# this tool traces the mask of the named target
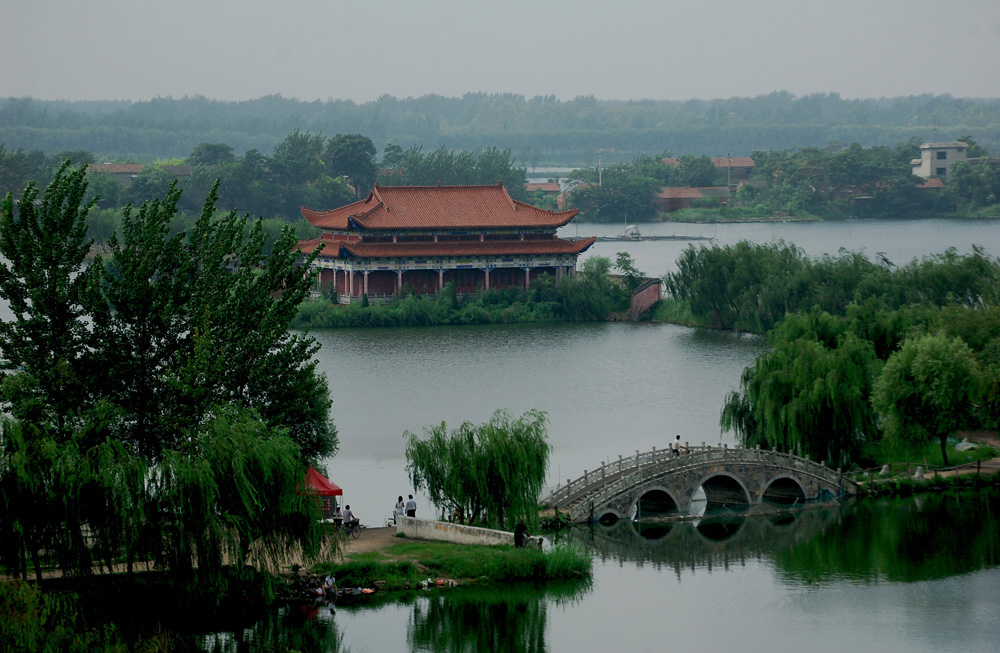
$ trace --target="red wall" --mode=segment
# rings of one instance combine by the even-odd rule
[[[633,319],[637,319],[643,315],[654,304],[661,299],[661,283],[657,280],[644,288],[641,285],[632,296],[630,313]]]

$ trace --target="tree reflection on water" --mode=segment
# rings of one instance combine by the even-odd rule
[[[847,578],[853,582],[891,581],[896,582],[914,582],[945,578],[1000,565],[1000,489],[991,488],[978,491],[928,493],[902,498],[861,501],[829,528],[819,534],[776,553],[775,560],[784,580],[795,583],[813,583]]]
[[[330,606],[320,603],[304,603],[280,608],[249,628],[214,633],[203,637],[199,649],[211,653],[260,653],[276,651],[312,651],[335,652],[343,650],[342,642],[343,637],[334,620],[327,617],[333,612]]]
[[[764,515],[729,511],[703,515],[696,519],[641,522],[621,521],[611,526],[575,527],[558,535],[555,539],[579,542],[601,559],[672,572],[677,575],[725,570],[764,560],[788,586],[803,586],[842,581],[858,584],[878,582],[911,582],[943,578],[1000,565],[1000,488],[922,495],[904,498],[853,501],[804,510],[777,510]],[[368,604],[340,606],[338,610],[376,613],[384,605],[410,606],[405,647],[411,650],[457,652],[488,650],[526,652],[544,651],[552,607],[584,601],[593,587],[589,580],[535,586],[528,584],[494,587],[472,585],[449,589],[380,594]],[[226,652],[286,650],[342,650],[344,639],[329,611],[286,608],[240,633],[222,633],[206,638],[203,650]]]
[[[532,653],[546,650],[547,607],[574,601],[590,590],[590,583],[585,580],[570,583],[548,584],[543,588],[525,584],[503,588],[470,588],[462,591],[430,595],[416,599],[408,634],[412,650],[446,651],[452,653],[471,651],[503,651]]]

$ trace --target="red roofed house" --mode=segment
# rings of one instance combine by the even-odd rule
[[[111,174],[121,183],[124,188],[129,188],[135,178],[139,175],[143,168],[144,164],[122,164],[100,163],[90,163],[87,168],[88,174]],[[182,165],[180,166],[161,166],[164,171],[174,179],[178,179],[190,176],[195,167]]]
[[[654,204],[659,211],[667,213],[692,207],[694,201],[715,196],[720,204],[727,204],[731,195],[727,187],[663,187],[654,198]]]
[[[319,281],[323,287],[335,289],[342,304],[360,300],[365,294],[371,299],[391,299],[408,288],[420,293],[435,293],[452,281],[459,293],[475,292],[480,288],[525,287],[539,275],[550,274],[558,281],[574,273],[577,257],[592,245],[595,239],[567,240],[557,237],[555,230],[571,221],[578,211],[549,212],[512,199],[502,184],[484,186],[381,186],[376,184],[366,199],[330,211],[317,211],[303,207],[301,211],[309,223],[323,230],[320,238],[299,242],[300,250],[307,255],[324,246],[313,265],[320,268]]]
[[[555,182],[526,182],[525,186],[527,193],[532,193],[536,191],[541,191],[544,195],[557,196],[561,191],[559,184]]]
[[[741,156],[731,156],[727,157],[712,157],[711,161],[716,168],[727,173],[727,181],[730,186],[742,181],[748,180],[752,176],[755,165],[753,158]],[[674,166],[678,164],[679,159],[675,158],[661,158],[663,164]]]

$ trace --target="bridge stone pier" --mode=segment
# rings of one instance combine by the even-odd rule
[[[689,512],[694,495],[701,487],[710,508],[725,506],[755,506],[766,500],[779,504],[791,505],[857,493],[857,485],[837,471],[797,455],[765,450],[707,446],[687,448],[687,453],[674,457],[665,449],[641,453],[607,464],[574,480],[570,479],[544,499],[545,503],[566,513],[575,522],[654,516]]]

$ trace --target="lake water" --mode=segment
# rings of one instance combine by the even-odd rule
[[[368,609],[345,609],[293,628],[316,628],[322,636],[356,651],[431,650],[482,650],[486,645],[513,650],[592,650],[625,647],[629,650],[786,650],[793,646],[822,651],[861,650],[996,651],[1000,640],[1000,572],[996,558],[965,551],[962,530],[950,531],[951,541],[935,537],[936,521],[904,532],[882,533],[886,520],[865,520],[867,530],[854,530],[847,546],[864,553],[871,542],[894,534],[902,539],[879,550],[885,554],[852,561],[848,551],[832,558],[846,537],[837,525],[856,518],[838,513],[825,528],[806,527],[812,516],[783,526],[791,550],[771,543],[714,553],[713,545],[692,563],[684,547],[659,550],[654,556],[611,554],[598,559],[592,584],[548,593],[534,590],[500,603],[479,596],[447,601],[421,597]],[[726,394],[737,389],[741,372],[765,347],[761,338],[657,324],[614,323],[320,331],[313,334],[322,345],[319,364],[329,378],[340,442],[340,455],[326,462],[330,477],[345,489],[345,499],[367,524],[382,525],[397,495],[412,493],[405,467],[403,433],[442,423],[483,422],[498,408],[517,414],[535,408],[548,412],[551,451],[550,486],[638,449],[664,448],[675,434],[692,443],[735,443],[732,434],[719,432],[719,412]],[[843,248],[883,254],[898,264],[954,246],[961,254],[980,244],[990,256],[1000,256],[1000,221],[921,220],[824,223],[759,223],[715,225],[642,225],[644,235],[706,236],[721,244],[785,240],[814,256]],[[688,241],[599,242],[586,254],[613,257],[627,250],[644,274],[660,276],[672,269]],[[913,577],[891,573],[903,546],[917,567],[926,563],[946,572]],[[997,503],[975,504],[994,546],[1000,536]],[[616,235],[625,225],[581,225],[564,228],[563,235]],[[979,565],[942,565],[941,559],[977,556]],[[417,491],[420,517],[432,513],[425,497]],[[919,557],[924,545],[936,547],[934,559]]]
[[[307,650],[396,651],[664,651],[997,651],[1000,647],[1000,503],[995,492],[868,502],[776,520],[757,518],[742,522],[681,524],[663,533],[622,523],[613,529],[575,530],[570,536],[597,550],[593,581],[537,588],[469,589],[392,597],[388,602],[308,613],[281,612],[251,630],[219,634],[222,650],[253,650],[249,639]],[[719,412],[726,394],[737,389],[741,372],[766,348],[761,338],[657,324],[611,323],[324,331],[313,334],[322,345],[319,364],[329,379],[340,443],[340,455],[325,462],[331,478],[345,488],[345,498],[368,525],[382,525],[398,495],[412,493],[405,467],[403,432],[441,423],[484,422],[498,408],[517,414],[535,408],[548,412],[551,451],[550,486],[639,449],[664,448],[675,434],[692,443],[735,443],[731,434],[719,432]],[[716,225],[642,225],[643,234],[705,236],[721,244],[786,240],[813,256],[848,249],[884,254],[897,264],[954,246],[963,254],[980,244],[992,257],[1000,256],[1000,221],[921,220],[826,223],[759,223]],[[584,257],[629,251],[639,269],[652,277],[670,272],[688,241],[598,242]],[[563,235],[617,235],[625,225],[581,225],[564,228]],[[432,514],[425,497],[417,491],[420,517]]]

